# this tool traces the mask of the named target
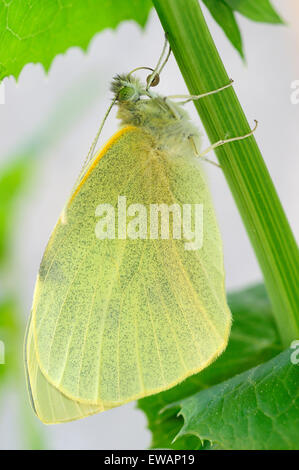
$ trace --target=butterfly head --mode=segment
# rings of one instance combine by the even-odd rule
[[[139,67],[135,69],[128,74],[119,74],[114,77],[111,85],[111,89],[114,94],[116,99],[119,103],[128,102],[136,102],[143,96],[151,97],[153,96],[149,89],[158,85],[160,81],[159,74],[154,72],[153,70],[148,67]],[[147,75],[146,84],[142,83],[142,81],[134,76],[133,72],[140,69],[148,69],[152,71],[151,75]]]

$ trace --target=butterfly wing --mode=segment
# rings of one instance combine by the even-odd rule
[[[173,158],[158,149],[152,138],[143,129],[130,127],[122,130],[114,136],[93,163],[74,192],[48,243],[41,265],[35,291],[33,307],[33,335],[37,365],[46,381],[66,397],[77,402],[108,408],[169,388],[190,375],[203,369],[221,353],[227,344],[231,319],[225,296],[222,246],[210,196],[198,162],[186,155]],[[116,208],[119,195],[127,197],[127,205],[138,203],[147,207],[151,204],[204,204],[203,247],[199,250],[186,250],[183,240],[170,238],[162,240],[126,239],[98,239],[95,234],[97,220],[96,209],[99,204],[110,204]],[[116,234],[120,228],[116,217]]]
[[[41,372],[36,358],[31,318],[28,324],[25,342],[25,368],[26,372],[27,386],[33,409],[41,421],[46,424],[52,424],[71,421],[103,411],[105,410],[104,406],[84,404],[71,400],[64,395],[56,388],[49,383]]]

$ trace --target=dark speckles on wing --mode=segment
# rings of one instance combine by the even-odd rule
[[[65,278],[61,264],[59,260],[51,259],[47,256],[47,252],[45,254],[40,265],[39,272],[39,277],[40,281],[44,281],[46,277],[48,280],[57,281],[61,282]]]

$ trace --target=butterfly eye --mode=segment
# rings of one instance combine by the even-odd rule
[[[157,86],[158,85],[160,81],[160,77],[158,73],[157,72],[153,78],[151,73],[149,76],[148,74],[146,81],[148,86],[153,87]]]
[[[136,91],[133,87],[125,86],[124,87],[120,89],[118,93],[117,98],[120,101],[134,101],[134,98],[136,98]]]

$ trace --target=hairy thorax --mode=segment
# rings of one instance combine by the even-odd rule
[[[192,150],[192,146],[190,140],[191,136],[195,141],[199,139],[199,133],[195,126],[191,123],[188,113],[179,104],[158,95],[151,99],[140,99],[134,102],[130,101],[119,102],[118,117],[122,122],[123,125],[131,125],[142,128],[152,136],[155,143],[156,148],[175,156],[189,155]]]

